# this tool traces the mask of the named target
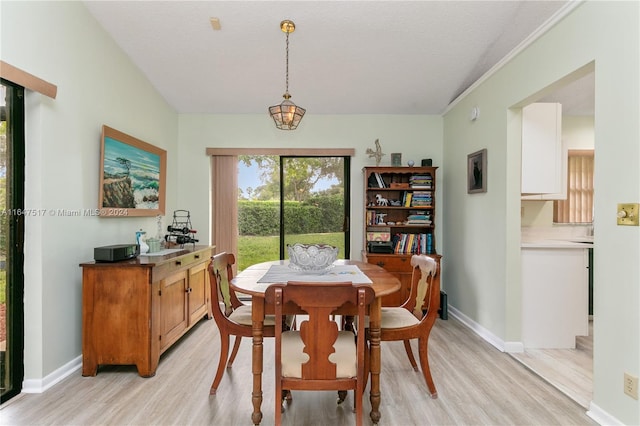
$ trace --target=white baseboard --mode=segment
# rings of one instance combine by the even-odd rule
[[[464,314],[453,306],[449,305],[448,309],[452,316],[454,317],[486,341],[502,352],[523,352],[524,348],[521,342],[506,342]]]
[[[603,410],[591,401],[589,408],[586,414],[600,425],[615,426],[621,426],[625,424],[619,421],[619,420]]]
[[[21,393],[41,393],[45,391],[75,372],[82,367],[82,357],[81,355],[67,363],[42,379],[27,379],[23,381]]]

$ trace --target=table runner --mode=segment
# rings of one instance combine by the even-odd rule
[[[297,271],[285,265],[272,265],[266,273],[256,282],[261,283],[285,283],[289,281],[327,282],[345,282],[349,281],[353,283],[367,283],[371,284],[372,282],[356,265],[336,265],[327,272],[322,274],[305,271]]]

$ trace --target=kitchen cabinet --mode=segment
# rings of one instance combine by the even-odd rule
[[[441,256],[437,254],[435,236],[435,221],[436,207],[435,196],[437,167],[396,167],[378,166],[363,168],[365,193],[364,242],[363,261],[379,265],[397,277],[401,283],[401,290],[382,299],[383,306],[398,306],[405,302],[410,292],[412,268],[411,259],[412,254],[426,254],[436,259],[439,268]],[[440,280],[440,272],[434,279]]]
[[[210,287],[207,270],[212,254],[213,247],[205,246],[188,247],[165,255],[143,256],[134,259],[111,263],[103,262],[87,262],[81,264],[83,280],[82,341],[83,357],[82,376],[96,376],[98,365],[136,365],[139,374],[144,377],[154,376],[161,355],[202,318],[212,318]]]
[[[589,332],[589,311],[588,244],[556,241],[523,244],[521,249],[522,269],[522,338],[524,348],[575,349],[575,336],[586,336]]]
[[[529,200],[543,200],[566,199],[567,149],[563,145],[561,136],[562,124],[562,105],[558,103],[534,103],[522,108],[522,152],[521,175],[521,189],[522,199]]]

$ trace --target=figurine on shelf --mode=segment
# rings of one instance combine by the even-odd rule
[[[383,198],[380,194],[376,194],[377,205],[382,206],[388,206],[389,204],[389,200],[385,198]]]
[[[376,160],[376,166],[379,166],[382,158],[382,157],[386,154],[382,153],[381,146],[378,139],[375,140],[375,145],[376,149],[375,151],[370,148],[367,148],[366,153],[368,154],[369,158],[374,157]]]

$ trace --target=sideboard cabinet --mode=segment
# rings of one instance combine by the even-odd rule
[[[401,281],[401,290],[382,299],[383,306],[398,306],[405,302],[410,293],[412,267],[410,263],[412,254],[425,254],[434,258],[440,264],[441,256],[437,254],[435,237],[436,191],[436,167],[399,167],[378,166],[363,168],[365,193],[364,202],[364,244],[363,259],[369,263],[377,264],[396,276]],[[435,279],[440,280],[439,272]]]
[[[182,250],[161,256],[141,256],[135,259],[111,263],[103,262],[87,262],[81,264],[83,285],[82,339],[83,361],[82,376],[95,376],[99,365],[136,365],[139,375],[145,377],[154,376],[161,355],[202,318],[212,318],[210,287],[207,269],[212,255],[213,247],[205,246],[186,247]]]

